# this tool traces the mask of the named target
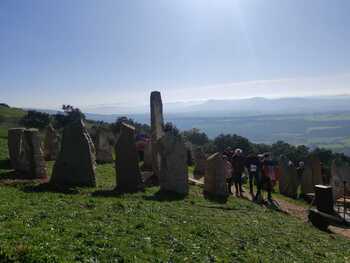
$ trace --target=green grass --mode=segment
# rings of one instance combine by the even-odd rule
[[[145,192],[120,196],[111,196],[109,191],[115,187],[115,173],[113,165],[98,165],[97,172],[97,188],[76,189],[71,193],[61,193],[42,190],[35,185],[16,184],[12,185],[0,185],[0,262],[167,262],[350,262],[350,242],[344,238],[321,232],[311,226],[284,214],[261,207],[246,200],[230,198],[226,204],[205,200],[201,193],[201,189],[194,186],[190,188],[190,195],[184,199],[169,195],[161,196],[157,195],[158,188],[149,188]],[[6,139],[0,136],[0,159],[1,165],[7,158]],[[8,171],[5,166],[0,166],[0,177],[5,176]]]

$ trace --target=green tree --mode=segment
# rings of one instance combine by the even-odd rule
[[[28,128],[35,128],[42,129],[48,126],[51,120],[51,118],[49,114],[32,110],[29,110],[25,116],[20,120],[20,124]]]
[[[224,151],[227,147],[231,147],[233,149],[239,148],[243,150],[244,154],[248,154],[253,152],[253,146],[247,138],[242,137],[235,134],[232,135],[228,134],[222,134],[220,135],[214,139],[214,144],[218,151]]]
[[[201,146],[208,143],[209,142],[209,138],[208,137],[204,132],[200,132],[200,130],[196,128],[193,128],[193,129],[186,131],[184,131],[181,133],[184,139],[185,140],[190,142],[195,145],[199,145]]]

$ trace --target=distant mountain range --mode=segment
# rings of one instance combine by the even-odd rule
[[[303,114],[346,111],[350,110],[350,95],[344,95],[342,96],[307,97],[293,98],[288,98],[270,99],[257,97],[256,98],[229,100],[212,100],[185,102],[167,103],[164,104],[164,110],[165,114],[178,114],[191,116],[212,117],[217,115],[220,116],[264,115],[269,114]],[[147,105],[136,107],[125,107],[109,105],[102,105],[98,106],[81,108],[85,112],[94,114],[115,115],[142,114],[149,114],[149,106]]]

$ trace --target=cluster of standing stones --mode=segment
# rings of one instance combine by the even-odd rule
[[[135,139],[135,128],[123,122],[119,136],[116,142],[111,132],[102,127],[94,128],[90,135],[81,119],[68,125],[64,129],[62,139],[52,126],[47,127],[43,145],[41,145],[40,132],[36,129],[15,128],[8,131],[8,147],[12,166],[20,177],[26,179],[36,179],[47,178],[47,170],[45,160],[55,160],[50,183],[59,186],[81,186],[96,187],[96,163],[108,163],[113,162],[113,146],[114,144],[116,175],[116,191],[121,192],[135,192],[143,189],[145,181],[139,167],[139,162]],[[223,197],[228,195],[226,184],[225,162],[221,153],[216,153],[207,157],[202,148],[185,144],[180,136],[171,130],[164,131],[163,105],[160,92],[154,91],[150,95],[151,125],[151,141],[144,147],[144,159],[143,170],[152,171],[161,191],[173,192],[183,195],[188,194],[188,160],[193,158],[195,166],[193,175],[196,180],[204,177],[204,194]],[[311,155],[305,163],[305,168],[302,178],[298,176],[295,166],[291,165],[286,158],[281,158],[279,165],[282,175],[279,182],[279,193],[296,199],[299,186],[302,193],[314,193],[314,185],[322,183],[321,162],[315,157]],[[350,167],[334,160],[332,167],[331,183],[335,197],[343,195],[343,181],[349,182]]]
[[[297,171],[295,166],[291,164],[287,158],[282,157],[279,163],[279,168],[280,166],[282,176],[279,180],[279,190],[281,194],[293,198],[297,198],[298,194],[299,186],[302,194],[314,193],[314,186],[319,184],[323,184],[322,175],[321,162],[317,157],[313,156],[309,156],[305,163],[305,168],[303,173],[301,177],[298,176]]]

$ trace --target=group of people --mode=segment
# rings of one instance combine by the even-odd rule
[[[238,148],[234,150],[227,148],[223,153],[223,157],[225,161],[227,175],[226,176],[228,191],[231,195],[233,184],[235,187],[235,193],[237,197],[243,197],[243,193],[244,191],[242,185],[243,174],[247,174],[249,178],[249,188],[253,201],[258,201],[262,200],[262,189],[266,190],[268,195],[268,200],[272,202],[272,193],[273,187],[279,178],[279,174],[277,162],[273,160],[270,153],[258,154],[251,154],[247,156],[244,155],[242,150]],[[257,190],[254,195],[254,182],[255,182]]]

